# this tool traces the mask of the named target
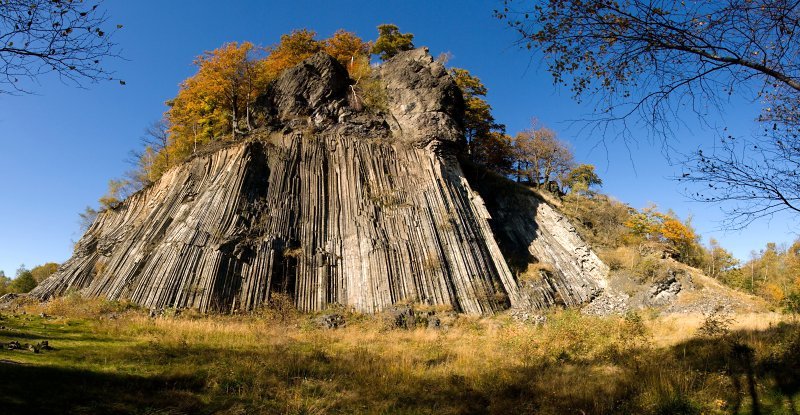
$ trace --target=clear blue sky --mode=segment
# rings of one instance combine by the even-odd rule
[[[761,249],[768,241],[786,242],[796,238],[797,220],[783,216],[757,223],[740,232],[715,232],[723,216],[719,207],[689,202],[680,194],[683,186],[668,179],[682,171],[670,165],[658,146],[644,140],[629,149],[621,143],[609,142],[607,147],[597,146],[597,137],[587,136],[567,122],[586,114],[591,108],[573,103],[567,90],[555,89],[548,74],[531,54],[514,46],[515,34],[491,16],[493,8],[501,4],[491,1],[264,1],[135,1],[109,0],[105,4],[113,24],[125,25],[115,38],[127,60],[108,62],[127,83],[124,87],[114,83],[87,85],[88,89],[77,89],[51,77],[43,78],[36,95],[12,96],[0,95],[0,269],[11,277],[20,263],[30,267],[49,261],[62,262],[69,257],[78,235],[78,213],[88,205],[96,206],[110,178],[119,177],[128,167],[124,161],[130,149],[135,148],[145,126],[160,117],[166,100],[175,96],[179,82],[194,73],[191,63],[195,56],[229,41],[249,40],[262,45],[274,44],[282,34],[298,28],[315,29],[322,39],[341,27],[373,40],[378,23],[396,23],[402,31],[414,33],[416,46],[429,46],[433,54],[452,52],[449,65],[466,68],[485,82],[497,120],[506,124],[511,134],[527,127],[533,116],[559,133],[561,138],[571,143],[579,161],[597,165],[607,193],[639,209],[652,201],[664,209],[671,208],[682,217],[693,215],[696,229],[707,238],[713,236],[742,259],[752,250]],[[746,102],[736,102],[726,117],[739,133],[748,133],[758,108]],[[678,146],[689,150],[710,142],[713,130],[681,127]]]

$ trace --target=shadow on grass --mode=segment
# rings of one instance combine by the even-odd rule
[[[731,386],[727,391],[730,413],[748,413],[754,415],[769,413],[777,413],[798,414],[796,400],[800,391],[800,325],[783,323],[765,330],[758,331],[748,330],[736,331],[723,336],[712,338],[696,338],[674,347],[673,351],[678,358],[684,360],[692,369],[704,374],[719,373],[727,377]]]
[[[121,347],[108,355],[111,360],[103,372],[0,363],[0,413],[96,413],[161,414],[200,413],[371,413],[416,414],[532,413],[541,414],[695,414],[706,413],[761,414],[774,413],[797,414],[795,402],[800,392],[800,325],[783,324],[761,331],[740,331],[712,338],[695,338],[665,349],[645,347],[613,347],[588,360],[580,350],[554,351],[516,364],[500,362],[476,369],[460,361],[447,345],[426,349],[413,345],[399,353],[367,346],[330,347],[326,342],[298,340],[288,343],[237,349],[175,342]],[[145,376],[111,372],[124,364],[158,376]]]
[[[145,413],[174,414],[211,412],[199,399],[198,394],[202,389],[203,385],[200,379],[188,376],[155,377],[151,378],[120,374],[67,369],[47,366],[34,366],[5,362],[0,364],[0,413],[9,414],[39,413],[46,414],[136,414]]]

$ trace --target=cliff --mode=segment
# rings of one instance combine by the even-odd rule
[[[129,300],[149,308],[193,308],[205,311],[249,310],[265,303],[272,292],[289,292],[300,310],[320,310],[335,302],[365,312],[376,312],[404,300],[451,307],[458,312],[487,314],[510,307],[541,307],[557,303],[572,306],[587,302],[603,290],[607,269],[559,213],[522,188],[492,184],[473,171],[468,175],[457,157],[464,147],[462,95],[442,65],[432,59],[425,48],[399,54],[375,71],[385,89],[384,108],[370,111],[358,110],[348,74],[335,60],[321,52],[286,72],[258,99],[259,128],[246,139],[203,154],[169,170],[158,182],[125,200],[119,207],[102,212],[78,243],[72,257],[30,294],[43,300],[74,290],[87,295]],[[521,282],[518,275],[530,263],[551,264],[554,270],[533,281]]]

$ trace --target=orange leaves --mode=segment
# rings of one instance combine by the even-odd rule
[[[267,72],[271,78],[275,78],[284,70],[296,65],[307,58],[322,50],[325,44],[315,39],[316,32],[303,29],[292,31],[290,34],[282,35],[278,45],[269,48],[269,54],[264,63]]]
[[[353,33],[340,29],[330,38],[325,41],[324,50],[342,64],[350,70],[350,67],[358,61],[360,57],[369,56],[370,43],[364,41]]]
[[[687,244],[695,240],[697,236],[690,227],[674,218],[670,218],[665,220],[661,223],[660,230],[661,235],[668,241],[676,245]]]
[[[166,116],[169,122],[169,138],[167,146],[159,151],[159,155],[148,154],[149,159],[147,165],[153,166],[153,171],[148,171],[147,176],[156,178],[171,165],[179,163],[197,151],[198,147],[211,141],[228,138],[233,139],[254,127],[252,120],[252,107],[257,98],[280,73],[318,52],[324,50],[342,63],[356,79],[369,72],[369,44],[350,32],[339,30],[329,40],[315,40],[316,33],[303,28],[282,36],[278,44],[267,48],[257,46],[250,42],[235,42],[227,43],[216,49],[205,52],[196,58],[197,73],[181,83],[178,95],[167,103],[169,107]]]

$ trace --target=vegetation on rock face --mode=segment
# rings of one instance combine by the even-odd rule
[[[379,56],[381,60],[386,60],[394,56],[399,52],[414,49],[413,41],[414,35],[410,33],[401,33],[396,25],[392,24],[383,24],[378,26],[379,37],[375,42],[371,49],[371,53]]]
[[[40,347],[38,351],[1,349],[2,371],[10,381],[0,384],[0,405],[11,412],[160,413],[380,413],[408,414],[477,413],[601,414],[750,413],[791,413],[791,406],[800,396],[795,380],[800,348],[797,325],[762,316],[743,316],[727,327],[715,316],[684,316],[678,320],[633,313],[624,316],[588,317],[573,311],[555,310],[547,314],[540,325],[517,322],[503,316],[482,319],[453,315],[445,310],[425,310],[424,315],[439,318],[439,325],[431,329],[399,316],[365,316],[334,309],[319,315],[300,315],[279,304],[249,316],[203,316],[167,310],[156,318],[125,304],[70,296],[41,305],[26,305],[14,312],[2,311],[0,343],[18,342]],[[338,329],[319,328],[326,320],[341,323]]]
[[[491,112],[492,108],[485,99],[488,90],[480,80],[464,69],[458,68],[451,68],[450,73],[462,92],[465,104],[464,127],[468,156],[472,161],[485,166],[501,174],[509,174],[513,171],[514,157],[511,138],[505,132],[505,126],[497,123]]]

